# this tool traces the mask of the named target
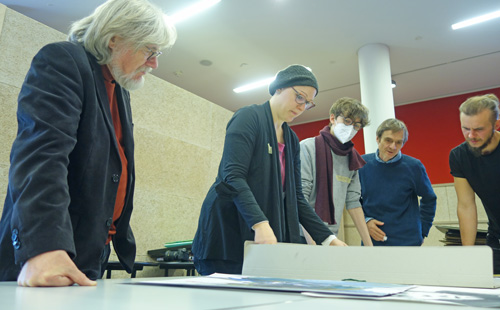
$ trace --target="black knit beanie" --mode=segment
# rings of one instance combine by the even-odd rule
[[[317,93],[319,92],[318,88],[318,84],[316,79],[313,73],[307,68],[301,65],[291,65],[286,68],[282,70],[277,73],[275,79],[269,86],[269,92],[272,96],[277,89],[285,88],[293,86],[310,86],[315,88]]]

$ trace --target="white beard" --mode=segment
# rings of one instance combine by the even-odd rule
[[[128,74],[124,74],[117,60],[125,50],[123,47],[122,49],[115,52],[112,56],[111,62],[109,63],[109,67],[113,77],[118,84],[125,89],[130,91],[135,90],[141,88],[144,84],[145,78],[144,80],[144,75],[139,78],[141,79],[136,79],[134,78],[138,73],[143,72],[148,73],[152,71],[152,68],[148,67],[144,65],[139,68],[133,72]]]
[[[138,80],[134,78],[139,72],[144,72],[149,73],[152,69],[149,67],[143,66],[133,72],[128,74],[124,74],[122,70],[117,66],[115,66],[112,61],[110,64],[110,70],[117,83],[124,88],[130,91],[138,89],[143,86],[145,81],[144,76],[141,76]]]

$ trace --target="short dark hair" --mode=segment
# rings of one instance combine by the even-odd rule
[[[409,134],[408,130],[405,124],[405,123],[400,120],[393,118],[389,118],[382,122],[377,129],[376,134],[378,139],[380,140],[382,136],[385,131],[390,130],[394,133],[399,131],[404,130],[403,143],[403,145],[407,142]]]

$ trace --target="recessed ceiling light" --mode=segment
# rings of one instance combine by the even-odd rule
[[[203,61],[202,59],[199,63],[204,66],[210,66],[212,65],[212,61],[205,59]]]
[[[483,22],[500,17],[500,10],[494,12],[483,15],[463,21],[452,25],[452,29],[454,30],[466,27]]]

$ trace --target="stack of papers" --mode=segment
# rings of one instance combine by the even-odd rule
[[[448,246],[462,245],[461,240],[459,227],[447,226],[435,226],[437,229],[445,234],[444,238],[439,241]],[[475,245],[486,245],[486,240],[487,230],[479,229],[478,228],[476,238]]]

